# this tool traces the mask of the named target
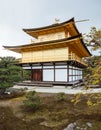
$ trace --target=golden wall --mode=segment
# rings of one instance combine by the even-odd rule
[[[68,47],[64,47],[62,48],[58,48],[43,50],[36,51],[22,52],[22,61],[20,62],[25,63],[26,63],[29,62],[27,63],[34,62],[44,62],[59,61],[63,61],[68,60],[69,56],[68,58],[69,53],[68,55],[69,50],[68,52]]]
[[[54,33],[42,35],[38,36],[38,39],[34,42],[39,42],[48,41],[55,40],[62,39],[66,37],[65,34],[65,32],[56,32],[58,33]]]

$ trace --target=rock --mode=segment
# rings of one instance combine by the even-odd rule
[[[87,130],[86,126],[84,129],[85,130]]]
[[[6,88],[0,88],[0,95],[4,94],[6,90]]]
[[[92,123],[88,122],[87,121],[86,125],[91,128],[92,127]]]
[[[74,130],[74,129],[76,125],[75,121],[74,123],[70,123],[64,130]]]
[[[39,124],[47,127],[48,127],[48,125],[46,121],[42,122]]]
[[[23,90],[28,90],[27,86],[26,88],[25,86]]]
[[[12,93],[8,92],[6,93],[9,95]]]
[[[82,128],[79,130],[84,130],[86,128]]]
[[[10,87],[12,88],[7,88],[5,92],[5,93],[12,94],[19,93],[24,91],[24,89],[20,89],[14,88]]]
[[[75,128],[78,130],[87,130],[87,128],[86,127],[82,128],[78,126]]]
[[[75,128],[78,130],[82,129],[78,126]]]

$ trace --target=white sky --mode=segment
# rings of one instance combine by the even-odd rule
[[[7,51],[2,48],[2,45],[11,46],[26,44],[30,43],[31,38],[32,38],[22,31],[23,28],[33,28],[40,27],[48,25],[53,24],[55,18],[59,18],[61,23],[62,22],[68,20],[73,17],[75,17],[76,22],[78,20],[89,19],[91,20],[86,22],[76,23],[76,24],[78,28],[81,33],[88,33],[91,27],[94,26],[98,28],[96,29],[100,29],[101,27],[101,0],[0,0],[0,56],[13,56],[17,57],[21,56],[17,54],[10,51]]]

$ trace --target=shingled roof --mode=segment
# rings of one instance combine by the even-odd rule
[[[76,27],[75,23],[74,18],[71,18],[70,20],[60,23],[58,23],[47,26],[37,28],[33,28],[23,29],[23,31],[32,36],[36,38],[39,36],[39,33],[52,31],[53,30],[64,29],[64,28],[68,29],[71,28],[72,25],[72,28],[75,32],[76,35],[80,33],[79,32],[77,28]]]

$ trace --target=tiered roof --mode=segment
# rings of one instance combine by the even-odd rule
[[[36,44],[36,42],[29,44],[17,46],[2,46],[6,49],[8,49],[15,52],[22,53],[20,52],[25,51],[37,49],[39,50],[46,47],[47,48],[52,48],[53,46],[53,45],[57,47],[62,46],[62,47],[65,46],[69,46],[73,48],[81,57],[87,57],[91,55],[89,51],[85,45],[82,39],[82,35],[79,32],[75,25],[75,23],[74,18],[73,18],[69,20],[61,23],[54,24],[47,26],[38,28],[24,29],[22,30],[31,36],[37,38],[39,37],[37,36],[48,34],[60,32],[62,31],[71,33],[70,34],[70,37],[62,39],[53,40],[49,41],[45,41],[37,42]]]

